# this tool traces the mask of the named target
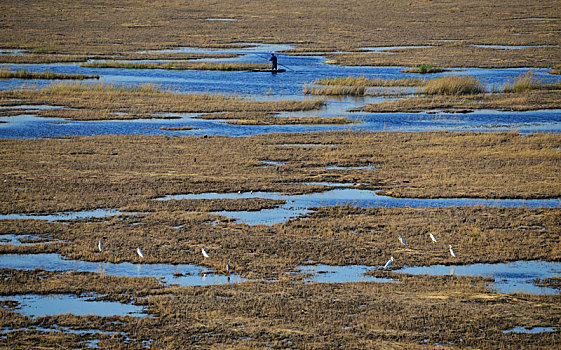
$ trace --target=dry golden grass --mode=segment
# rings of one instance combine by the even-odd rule
[[[359,50],[364,47],[406,45],[434,45],[426,49],[395,51],[393,55],[364,53],[356,57],[337,57],[352,64],[417,66],[425,61],[440,67],[461,66],[496,67],[551,67],[559,63],[560,53],[558,37],[558,24],[559,10],[556,2],[541,0],[530,3],[520,0],[471,2],[466,0],[451,2],[438,0],[403,3],[392,1],[367,2],[356,0],[330,0],[320,4],[310,0],[296,2],[283,0],[272,3],[255,0],[239,3],[215,4],[200,0],[187,2],[174,0],[156,4],[142,0],[135,0],[118,4],[90,0],[71,4],[42,0],[24,4],[14,0],[5,0],[0,5],[0,11],[11,15],[4,17],[0,31],[0,47],[30,49],[39,54],[58,53],[70,53],[82,55],[110,54],[187,46],[222,46],[226,44],[243,42],[294,43],[303,46],[299,51],[321,50],[342,51]],[[472,47],[473,44],[518,45],[552,45],[548,47],[511,50]],[[231,18],[237,21],[208,21],[207,18]],[[553,20],[526,20],[530,18],[553,18]],[[447,43],[440,40],[456,40]]]
[[[327,78],[315,80],[312,84],[316,85],[333,86],[363,87],[416,87],[425,85],[426,81],[424,79],[414,78],[377,79],[367,78],[366,76],[349,76],[343,77]]]
[[[561,196],[561,185],[559,181],[561,137],[553,134],[537,134],[524,137],[515,133],[380,133],[335,132],[323,133],[262,135],[246,138],[208,137],[189,137],[181,138],[138,136],[71,137],[63,140],[55,139],[29,140],[1,139],[0,175],[5,181],[0,181],[0,212],[45,212],[102,208],[116,208],[152,197],[178,193],[196,193],[212,191],[231,192],[240,190],[301,191],[307,186],[297,185],[302,182],[328,181],[362,183],[368,188],[381,188],[398,197],[555,198]],[[375,170],[326,170],[328,165],[357,166],[366,164],[377,165]],[[262,167],[262,160],[284,162],[282,167]],[[290,147],[291,144],[318,144],[324,147]]]
[[[381,53],[328,54],[329,63],[343,65],[372,66],[417,66],[421,62],[431,62],[436,66],[446,68],[460,67],[497,68],[519,67],[552,68],[559,62],[561,55],[561,49],[554,44],[550,47],[546,47],[509,50],[501,50],[490,48],[473,47],[470,43],[471,39],[454,41],[450,43],[439,43],[422,41],[422,43],[429,44],[429,47],[401,49],[397,49]],[[487,36],[484,40],[491,44],[508,45],[506,37],[493,39]],[[529,46],[536,45],[528,42]],[[550,26],[555,22],[551,21]]]
[[[1,65],[0,70],[0,79],[32,79],[55,80],[65,80],[69,79],[76,80],[99,79],[99,75],[74,74],[70,73],[58,73],[47,71],[40,72],[28,71],[21,69],[15,71]]]
[[[310,86],[304,85],[303,90],[303,94],[320,95],[340,95],[359,96],[363,96],[367,93],[365,87],[357,86],[325,86],[327,87]]]
[[[485,88],[477,78],[466,76],[448,76],[426,81],[422,92],[429,95],[462,95],[476,94],[484,92]]]

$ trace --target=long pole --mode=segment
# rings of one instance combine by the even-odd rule
[[[277,65],[281,66],[291,71],[296,71],[284,65],[277,63]],[[269,59],[263,56],[258,54],[253,54],[256,55],[268,61],[269,61]]]

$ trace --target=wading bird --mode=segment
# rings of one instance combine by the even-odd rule
[[[390,267],[394,260],[393,256],[391,256],[390,261],[389,259],[385,265],[384,264],[384,269],[388,268],[389,267]]]
[[[456,256],[456,255],[454,251],[455,250],[453,250],[451,245],[449,245],[449,249],[451,256],[455,258]]]
[[[404,239],[403,239],[401,235],[399,235],[398,238],[401,243],[406,246],[408,245]]]
[[[429,235],[431,239],[434,243],[437,243],[437,241],[435,237],[431,232]]]
[[[144,258],[144,256],[140,248],[138,246],[136,250],[136,251],[140,258]]]
[[[101,253],[103,249],[103,245],[101,241],[99,241],[98,244],[98,248]]]
[[[230,264],[231,260],[230,259],[226,266],[227,273],[230,274],[231,267]]]
[[[207,252],[206,252],[204,248],[201,248],[201,251],[204,258],[209,258],[209,256]]]

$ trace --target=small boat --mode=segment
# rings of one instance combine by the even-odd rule
[[[275,73],[279,73],[286,72],[286,69],[279,69],[275,70],[269,69],[254,69],[251,71],[256,72],[264,72]]]

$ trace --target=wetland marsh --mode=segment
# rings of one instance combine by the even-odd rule
[[[153,3],[137,0],[120,4],[40,1],[25,6],[11,1],[1,2],[0,39],[0,348],[233,348],[237,349],[430,348],[557,348],[561,346],[561,176],[561,53],[559,8],[552,2],[393,2],[334,1],[211,3],[205,1]],[[272,51],[278,55],[283,73],[262,72]]]

